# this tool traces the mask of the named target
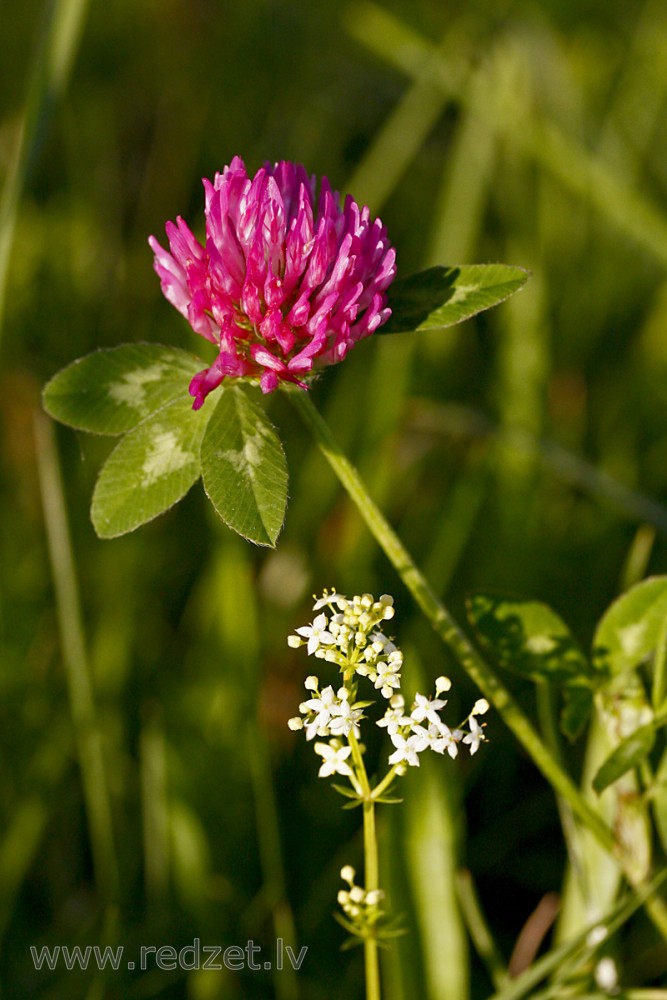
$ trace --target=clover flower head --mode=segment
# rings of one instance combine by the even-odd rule
[[[188,320],[193,330],[214,344],[219,352],[213,364],[195,376],[189,386],[196,410],[226,377],[259,379],[262,392],[269,393],[285,382],[307,388],[305,380],[316,368],[340,362],[355,344],[378,329],[389,318],[386,290],[395,276],[395,252],[387,240],[386,228],[348,195],[343,203],[324,176],[317,196],[315,176],[309,176],[303,166],[285,161],[265,165],[250,179],[242,160],[238,156],[210,181],[205,178],[205,241],[200,243],[182,218],[166,224],[169,252],[152,235],[149,240],[164,295]]]

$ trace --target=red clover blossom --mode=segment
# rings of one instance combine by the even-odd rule
[[[188,320],[195,331],[216,345],[219,352],[215,362],[192,379],[190,390],[196,410],[226,376],[259,378],[262,391],[268,394],[285,381],[307,388],[303,380],[314,368],[340,362],[357,341],[371,334],[389,318],[386,290],[395,275],[395,253],[387,238],[385,227],[348,195],[342,207],[326,176],[322,178],[317,199],[315,176],[309,177],[303,166],[285,161],[265,165],[250,180],[242,160],[237,156],[212,182],[204,178],[206,237],[202,246],[181,216],[165,225],[171,253],[165,250],[153,236],[149,240],[164,295]]]

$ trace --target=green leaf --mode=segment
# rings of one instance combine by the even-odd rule
[[[331,787],[343,796],[348,798],[353,799],[357,802],[361,802],[359,794],[352,788],[338,784],[332,783]]]
[[[126,435],[118,444],[103,466],[94,491],[91,514],[94,527],[100,538],[111,538],[131,531],[162,513],[184,496],[200,476],[200,447],[211,411],[205,407],[193,412],[189,398],[182,398],[162,409]]]
[[[494,654],[501,666],[525,677],[587,684],[591,671],[588,661],[560,616],[547,605],[537,601],[521,600],[486,594],[476,594],[468,600],[468,611],[471,622],[483,642]]]
[[[628,771],[637,766],[646,758],[652,749],[655,741],[655,723],[650,723],[638,728],[621,742],[607,758],[595,775],[592,783],[595,791],[599,794]]]
[[[96,351],[76,361],[55,375],[46,386],[43,393],[44,408],[51,417],[74,428],[102,434],[117,435],[132,429],[153,413],[179,399],[188,399],[188,383],[202,367],[202,362],[194,356],[180,350],[156,344],[123,344],[111,349]]]
[[[548,606],[540,602],[515,599],[479,593],[468,600],[468,612],[470,620],[484,645],[489,648],[502,667],[536,681],[545,680],[556,682],[563,686],[564,705],[560,718],[560,730],[571,742],[579,736],[589,717],[593,699],[592,687],[594,680],[590,665],[564,621]]]
[[[259,545],[274,546],[283,524],[287,500],[288,473],[280,438],[260,407],[254,405],[240,387],[231,387],[223,392],[209,423],[201,450],[202,472],[205,490],[219,515],[231,529]]]
[[[483,265],[437,266],[393,283],[387,293],[392,316],[379,330],[381,334],[442,329],[458,323],[502,302],[523,286],[529,277],[529,272],[520,267],[498,264]]]
[[[593,692],[589,686],[578,686],[574,684],[570,684],[563,687],[564,704],[560,717],[560,728],[563,734],[571,741],[576,740],[583,730],[589,717],[593,701]]]
[[[613,675],[621,674],[638,666],[657,648],[667,617],[667,576],[648,578],[626,592],[613,603],[600,621],[594,637],[593,648],[594,661],[597,667]]]

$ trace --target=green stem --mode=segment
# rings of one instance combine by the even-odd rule
[[[384,778],[374,788],[371,793],[373,799],[377,801],[384,792],[391,784],[397,773],[399,765],[394,765]]]
[[[63,663],[67,682],[70,707],[82,780],[97,886],[105,904],[117,903],[119,887],[118,865],[112,831],[111,798],[104,759],[102,734],[96,712],[90,666],[86,651],[73,555],[70,540],[62,483],[51,423],[39,413],[35,416],[36,452],[48,547],[52,569],[62,648]]]
[[[465,923],[478,954],[485,965],[490,978],[496,990],[502,989],[508,979],[507,969],[502,955],[491,934],[478,897],[470,872],[461,869],[456,876],[456,891]]]
[[[363,797],[364,878],[364,887],[366,892],[378,890],[379,886],[379,868],[375,813],[375,803],[365,767],[361,750],[354,733],[350,733],[347,739],[351,748],[355,771]],[[380,984],[378,945],[375,924],[364,940],[364,948],[366,987],[366,1000],[380,1000],[381,995]]]
[[[8,166],[0,199],[0,334],[2,330],[6,302],[7,282],[13,242],[20,202],[25,187],[31,160],[43,136],[45,119],[52,109],[55,99],[62,97],[80,41],[88,0],[56,0],[47,5],[47,16],[38,46],[31,61],[28,78],[28,87],[14,149],[9,153]]]
[[[581,854],[581,841],[571,805],[557,794],[557,806],[566,845],[569,861],[582,893],[587,899],[585,869]],[[559,736],[554,711],[551,687],[547,681],[541,681],[536,684],[536,701],[538,717],[542,734],[556,761],[562,767],[562,760]]]
[[[611,830],[585,799],[569,777],[558,764],[510,693],[483,658],[436,595],[400,540],[370,496],[358,473],[337,444],[328,426],[312,402],[308,392],[290,390],[289,397],[314,437],[319,448],[353,501],[370,530],[432,626],[485,696],[491,702],[553,788],[569,804],[573,811],[609,852],[616,853],[615,839]]]

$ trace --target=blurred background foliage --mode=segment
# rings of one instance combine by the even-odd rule
[[[340,811],[341,799],[317,777],[314,755],[285,725],[301,699],[307,662],[286,647],[285,635],[310,618],[310,594],[332,584],[344,592],[392,592],[397,602],[396,634],[410,654],[414,684],[448,671],[454,679],[453,716],[474,692],[420,617],[283,398],[266,400],[285,441],[291,477],[289,516],[276,552],[245,547],[216,521],[197,486],[177,508],[128,538],[98,542],[87,517],[92,485],[109,443],[62,429],[33,433],[41,386],[60,367],[93,348],[144,339],[201,349],[203,345],[161,295],[145,239],[179,213],[198,227],[204,199],[200,182],[240,154],[252,172],[265,160],[296,159],[369,205],[387,223],[403,276],[434,263],[506,261],[532,270],[530,286],[504,306],[437,337],[373,338],[320,380],[312,394],[440,594],[460,613],[468,591],[495,588],[551,602],[586,644],[603,609],[629,582],[667,567],[667,133],[667,8],[662,0],[430,0],[307,4],[298,0],[106,0],[28,0],[0,5],[0,314],[2,318],[2,652],[0,658],[0,997],[319,998],[362,995],[360,952],[338,953],[344,932],[331,920],[341,863],[360,864],[359,813]],[[560,888],[566,858],[553,796],[496,718],[489,717],[490,744],[472,761],[439,761],[404,780],[405,804],[382,827],[387,886],[410,932],[387,958],[388,998],[488,996],[492,986],[467,942],[454,900],[453,871],[468,866],[505,959],[539,900]],[[299,975],[202,971],[35,972],[29,944],[124,944],[133,957],[141,945],[242,944],[251,938],[271,950],[277,934],[309,949]],[[660,982],[667,962],[641,918],[623,944],[638,985]],[[531,690],[509,681],[531,711]],[[44,510],[51,510],[49,553]]]

